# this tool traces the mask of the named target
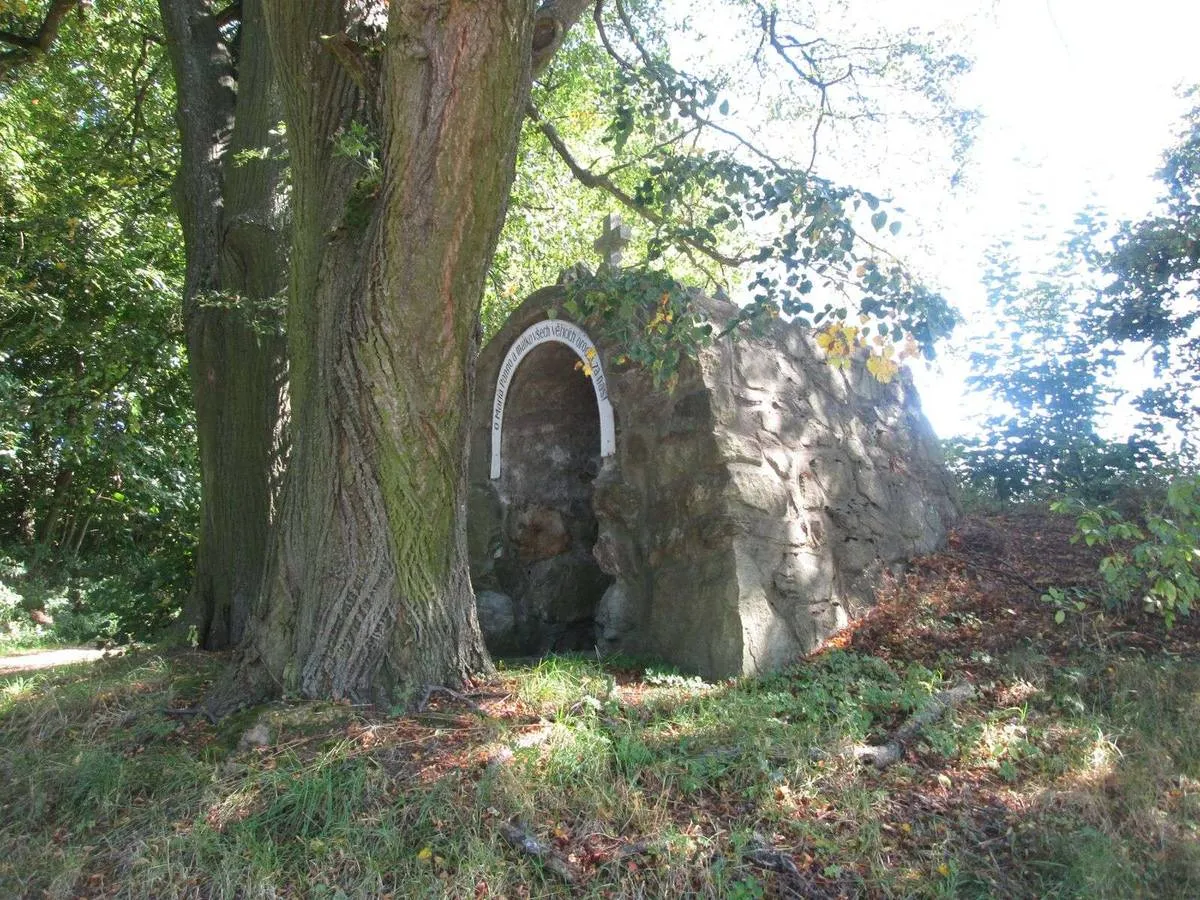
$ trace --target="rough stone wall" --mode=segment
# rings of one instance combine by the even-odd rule
[[[596,615],[596,643],[602,651],[661,657],[685,670],[709,674],[739,672],[741,636],[734,538],[735,524],[729,518],[727,496],[729,477],[722,455],[708,387],[697,363],[684,363],[676,390],[670,396],[654,389],[651,379],[639,369],[608,370],[608,383],[617,423],[617,453],[605,463],[596,485],[594,500],[600,535],[594,552],[602,569],[615,580],[602,599]]]
[[[940,451],[906,372],[886,386],[868,375],[863,360],[846,372],[827,365],[806,328],[776,321],[764,337],[720,344],[704,355],[702,365],[729,480],[726,500],[739,586],[738,606],[743,636],[739,671],[746,674],[775,668],[808,651],[866,608],[884,569],[940,547],[956,514],[952,483],[942,463]]]
[[[882,570],[939,546],[954,515],[953,493],[935,442],[906,378],[882,386],[859,365],[848,373],[830,368],[802,327],[775,321],[763,337],[719,342],[682,367],[674,394],[656,391],[646,373],[610,364],[619,352],[594,335],[605,369],[616,422],[616,455],[603,461],[590,498],[597,524],[592,558],[610,583],[592,612],[588,646],[659,658],[711,678],[766,671],[792,660],[841,627],[868,603]],[[513,551],[515,517],[529,488],[488,481],[491,402],[499,366],[510,343],[562,295],[550,288],[527,299],[481,355],[471,453],[471,566],[483,623],[494,653],[547,649],[529,598],[506,593],[500,576]],[[555,600],[581,616],[595,593]],[[733,306],[704,300],[718,322],[734,314]],[[487,623],[517,621],[515,642]],[[512,451],[505,436],[505,468]]]

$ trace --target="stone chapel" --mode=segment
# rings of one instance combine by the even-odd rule
[[[566,292],[561,285],[537,291],[517,308],[480,354],[472,418],[468,528],[471,571],[483,633],[493,655],[531,655],[566,650],[617,652],[660,660],[711,679],[765,672],[797,659],[869,607],[882,573],[941,546],[956,514],[953,485],[907,372],[885,385],[869,375],[861,362],[844,371],[827,364],[808,327],[776,319],[763,336],[720,339],[682,366],[675,391],[656,390],[649,375],[635,366],[616,366],[620,351],[557,312]],[[728,301],[703,299],[704,310],[718,328],[737,313]]]

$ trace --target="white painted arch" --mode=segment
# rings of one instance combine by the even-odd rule
[[[566,345],[576,354],[590,373],[590,379],[596,395],[600,422],[601,458],[615,454],[615,434],[613,414],[606,380],[598,351],[590,337],[578,325],[559,319],[549,319],[532,324],[514,341],[504,358],[497,380],[493,404],[490,477],[493,481],[501,476],[501,448],[504,410],[510,384],[519,364],[535,347],[548,342],[558,342]]]

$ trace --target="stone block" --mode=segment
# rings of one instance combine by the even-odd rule
[[[487,648],[493,655],[504,656],[519,652],[516,636],[516,619],[513,599],[506,594],[485,590],[476,593],[476,606],[479,625]]]
[[[608,587],[597,606],[595,616],[595,631],[597,648],[602,652],[612,653],[630,650],[630,638],[635,635],[640,623],[639,606],[634,599],[630,597],[627,587],[620,581],[616,581]]]
[[[510,523],[510,538],[521,560],[527,562],[542,560],[564,553],[571,544],[570,534],[562,514],[559,510],[539,505],[527,507],[517,512]]]
[[[762,460],[762,445],[755,432],[733,431],[722,429],[715,434],[717,452],[723,462],[735,464],[760,464]]]
[[[750,388],[760,390],[773,390],[783,381],[783,367],[780,357],[775,354],[761,352],[757,342],[740,341],[734,345],[734,355],[736,370],[736,382]]]
[[[573,554],[564,554],[534,563],[529,569],[528,584],[521,598],[521,617],[528,626],[551,624],[568,624],[592,619],[598,602],[609,582],[608,577],[593,563],[579,559]]]
[[[504,540],[502,529],[502,511],[499,498],[489,484],[481,485],[475,484],[469,488],[469,508],[472,512],[467,521],[467,540],[469,557],[474,563],[473,576],[477,583],[484,583],[493,570],[496,558],[502,551]]]
[[[789,485],[768,466],[747,466],[742,464],[732,463],[729,467],[729,497],[734,501],[745,505],[774,517],[781,517],[787,514],[789,496]]]
[[[825,454],[815,455],[809,461],[809,470],[815,483],[823,494],[826,503],[836,502],[840,499],[848,497],[857,492],[857,488],[851,463],[841,456]]]

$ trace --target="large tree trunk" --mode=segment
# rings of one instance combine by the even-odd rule
[[[201,470],[202,509],[195,578],[184,623],[196,626],[203,645],[212,650],[238,643],[261,584],[268,533],[285,450],[285,345],[275,304],[284,287],[286,231],[280,138],[271,131],[281,118],[259,0],[243,0],[240,23],[222,23],[211,3],[192,0],[159,0],[176,77],[182,156],[177,195],[187,250],[184,317],[195,406]]]
[[[532,8],[529,0],[390,2],[383,55],[376,64],[372,18],[382,5],[328,0],[302,4],[280,1],[267,3],[268,21],[286,110],[293,171],[295,216],[288,330],[294,439],[264,592],[234,676],[208,699],[214,714],[282,692],[398,704],[428,684],[453,684],[488,666],[476,620],[465,547],[465,453],[479,311],[484,279],[504,215],[529,81]],[[361,122],[378,141],[378,174],[338,153],[339,135]]]

